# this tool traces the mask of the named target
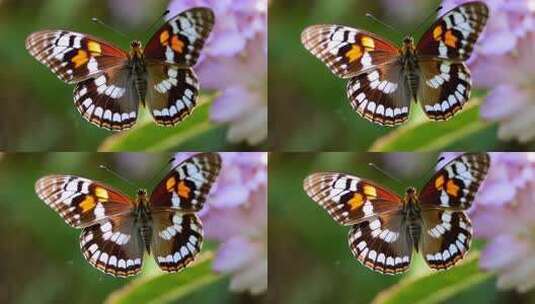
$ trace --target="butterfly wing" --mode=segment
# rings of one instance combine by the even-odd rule
[[[196,106],[199,89],[199,85],[197,77],[194,71],[189,68],[179,68],[173,65],[151,64],[148,67],[148,87],[150,88],[147,93],[147,106],[156,123],[166,126],[174,126],[190,115]]]
[[[437,120],[446,120],[452,117],[456,113],[461,110],[468,100],[470,96],[471,86],[471,81],[470,72],[463,62],[442,61],[434,60],[423,60],[418,63],[420,70],[419,84],[417,93],[417,97],[423,110],[430,119]]]
[[[195,65],[199,57],[202,48],[214,25],[215,19],[213,11],[209,8],[201,7],[197,7],[185,11],[172,18],[155,33],[146,45],[144,52],[146,59],[160,61],[170,64],[174,64],[185,67],[191,67]]]
[[[201,220],[193,213],[183,213],[180,211],[160,211],[152,214],[153,228],[153,232],[151,240],[151,248],[155,259],[161,269],[168,272],[176,272],[181,270],[194,261],[195,257],[201,250],[203,238],[203,230]]]
[[[359,30],[344,26],[334,25],[316,25],[306,28],[301,35],[301,41],[305,48],[309,51],[316,57],[326,64],[329,69],[337,76],[343,78],[352,78],[364,72],[382,65],[391,63],[397,60],[400,54],[396,46],[392,43],[369,32]]]
[[[343,225],[352,225],[369,220],[379,215],[401,212],[403,205],[400,197],[390,190],[374,183],[354,176],[340,173],[323,172],[321,173],[315,173],[307,177],[304,181],[304,189],[308,196],[326,210],[334,220]]]
[[[411,240],[406,232],[406,228],[401,213],[390,213],[371,217],[353,226],[348,235],[349,246],[354,256],[365,266],[375,271],[385,274],[398,274],[407,270],[410,264],[413,246]]]
[[[68,224],[75,228],[82,228],[94,225],[109,218],[130,213],[133,209],[134,205],[130,198],[118,191],[101,183],[80,177],[68,175],[51,175],[40,178],[35,185],[35,190],[39,198],[59,214],[65,221]]]
[[[472,228],[470,220],[464,211],[460,211],[436,209],[427,209],[422,212],[423,225],[421,235],[420,250],[423,256],[430,268],[438,270],[445,270],[450,268],[463,258],[469,249],[471,244],[472,234]]]
[[[156,187],[150,197],[150,206],[152,210],[166,210],[171,211],[175,210],[187,212],[193,212],[201,210],[213,184],[218,175],[221,168],[221,156],[217,153],[199,153],[185,160],[176,166]]]
[[[410,104],[412,98],[407,86],[402,78],[401,67],[398,63],[390,63],[375,67],[350,79],[347,85],[347,95],[353,109],[362,117],[374,123],[386,126],[395,126],[404,122],[408,119]]]
[[[115,47],[109,43],[89,35],[80,33],[62,30],[47,30],[33,33],[26,40],[26,48],[33,57],[46,66],[60,79],[67,83],[76,83],[98,75],[104,71],[112,68],[126,65],[128,61],[128,54],[122,50]]]
[[[84,257],[91,265],[105,273],[115,276],[124,277],[134,275],[140,272],[142,266],[144,250],[143,243],[136,227],[132,216],[113,216],[100,221],[94,225],[84,228],[80,237],[80,245]]]
[[[139,106],[139,98],[130,74],[131,73],[126,66],[119,66],[108,69],[94,78],[87,79],[77,84],[74,91],[74,99],[76,107],[84,119],[99,127],[115,131],[122,131],[130,128],[136,123]]]
[[[422,209],[442,209],[465,210],[470,207],[481,184],[487,175],[490,164],[490,156],[486,153],[465,153],[452,160],[439,170],[435,174],[422,190],[419,195],[419,199]]]
[[[416,49],[417,56],[424,57],[429,57],[459,61],[464,61],[469,58],[473,50],[473,48],[489,17],[489,10],[486,4],[482,2],[469,2],[454,8],[446,13],[437,20],[422,37],[418,43]]]

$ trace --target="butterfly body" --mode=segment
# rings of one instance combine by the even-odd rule
[[[437,270],[449,269],[464,257],[471,245],[472,227],[465,210],[469,208],[478,190],[488,171],[490,160],[487,153],[466,153],[451,161],[438,171],[419,192],[413,187],[408,188],[403,197],[374,182],[346,174],[333,172],[315,173],[304,179],[304,189],[308,196],[326,210],[333,219],[342,225],[351,226],[348,236],[348,244],[354,257],[366,267],[384,274],[398,274],[407,270],[411,261],[413,250],[422,254],[430,268]]]
[[[193,261],[201,249],[203,238],[203,226],[197,214],[202,208],[221,167],[221,157],[216,153],[202,153],[193,156],[176,166],[155,188],[150,195],[143,188],[138,191],[136,197],[132,199],[126,195],[104,184],[81,177],[68,175],[51,175],[40,178],[36,183],[35,189],[38,197],[54,210],[71,226],[82,230],[80,237],[80,246],[84,257],[91,265],[108,274],[123,277],[137,274],[141,269],[145,252],[152,254],[162,270],[169,272],[180,271]]]
[[[199,82],[193,68],[200,56],[200,52],[214,25],[215,19],[213,11],[205,7],[197,7],[185,11],[168,20],[152,37],[144,47],[140,41],[133,41],[128,52],[101,39],[87,34],[64,30],[45,30],[33,33],[26,39],[26,47],[30,54],[46,66],[60,79],[69,84],[76,84],[74,95],[75,106],[83,118],[97,126],[108,130],[119,131],[131,128],[137,120],[139,105],[146,107],[158,125],[167,126],[174,126],[190,115],[196,106],[199,88]]]
[[[475,1],[463,4],[447,12],[437,20],[416,44],[411,36],[405,37],[400,47],[386,39],[370,32],[341,25],[313,25],[302,31],[301,40],[306,49],[327,65],[333,74],[348,81],[346,88],[347,96],[354,111],[361,116],[374,123],[390,127],[400,125],[408,119],[411,100],[420,103],[424,112],[430,119],[441,121],[449,119],[460,110],[469,99],[471,86],[470,73],[464,62],[468,59],[478,38],[488,19],[488,7],[482,2]]]

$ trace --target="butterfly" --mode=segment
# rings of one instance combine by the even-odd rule
[[[221,168],[221,159],[218,153],[203,153],[195,155],[179,164],[158,184],[150,195],[144,189],[138,190],[135,200],[103,183],[81,177],[69,175],[51,175],[40,178],[35,185],[35,190],[39,198],[60,215],[66,223],[75,228],[82,229],[79,241],[83,256],[91,265],[107,274],[120,277],[135,275],[141,270],[144,252],[152,254],[160,268],[167,272],[176,272],[183,269],[194,260],[201,249],[203,238],[203,226],[196,213],[201,210]]]
[[[155,33],[144,49],[140,41],[132,41],[129,53],[99,38],[86,34],[63,30],[46,30],[33,33],[26,39],[26,47],[30,54],[47,67],[60,79],[69,84],[76,84],[74,91],[74,104],[83,118],[97,126],[108,130],[119,131],[131,128],[137,120],[139,104],[146,106],[157,124],[164,126],[174,126],[190,115],[196,106],[199,89],[199,82],[192,67],[196,64],[202,48],[214,25],[215,18],[211,9],[200,7],[187,10],[170,19]]]
[[[443,15],[427,30],[416,45],[411,35],[404,37],[402,46],[398,47],[393,43],[370,32],[339,25],[316,25],[308,27],[302,32],[301,39],[303,46],[325,64],[338,77],[349,80],[346,88],[347,96],[354,111],[364,118],[374,123],[390,127],[400,125],[408,119],[411,100],[419,101],[423,110],[431,120],[442,121],[447,120],[463,108],[470,96],[471,84],[470,72],[465,63],[472,53],[475,44],[486,23],[489,13],[488,7],[483,2],[469,2],[454,8]]]
[[[414,187],[409,187],[403,197],[376,183],[347,174],[326,172],[313,174],[304,179],[304,189],[308,196],[326,210],[333,219],[340,224],[351,227],[348,236],[348,243],[354,257],[365,266],[383,274],[398,274],[407,270],[411,261],[413,249],[421,253],[430,268],[436,270],[447,270],[462,259],[469,249],[472,236],[472,228],[470,220],[465,211],[470,207],[479,188],[486,176],[490,165],[490,159],[488,153],[468,153],[457,157],[438,170],[420,192]]]

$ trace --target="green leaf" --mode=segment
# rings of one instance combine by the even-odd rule
[[[213,272],[211,268],[211,264],[213,257],[213,253],[209,252],[200,256],[197,262],[183,271],[175,274],[170,274],[159,272],[155,275],[135,280],[124,287],[112,293],[108,298],[105,303],[110,304],[137,303],[145,303],[149,304],[174,302],[207,285],[217,281],[224,277]]]
[[[478,284],[492,277],[492,273],[486,272],[481,272],[478,267],[479,257],[479,253],[473,253],[467,257],[464,262],[446,271],[433,272],[427,275],[413,279],[407,279],[378,294],[372,303],[377,304],[397,304],[408,303],[412,304],[425,303],[441,303],[451,298],[465,290]]]
[[[162,127],[155,124],[150,117],[145,117],[139,121],[137,125],[131,130],[115,134],[107,138],[99,147],[99,151],[106,152],[129,151],[149,151],[153,152],[162,151],[169,151],[205,133],[217,128],[218,126],[209,121],[209,114],[210,102],[204,101],[201,102],[191,116],[175,127]]]
[[[434,151],[447,150],[452,148],[456,142],[468,137],[485,131],[493,127],[492,123],[486,122],[480,119],[479,114],[479,109],[480,99],[472,100],[464,110],[453,118],[446,122],[434,122],[427,119],[418,121],[398,128],[379,139],[373,144],[370,150],[376,152],[399,151]]]

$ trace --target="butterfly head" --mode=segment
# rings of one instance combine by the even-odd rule
[[[413,51],[415,48],[414,37],[411,35],[406,35],[403,40],[403,44],[402,48],[404,53],[411,51]]]
[[[136,200],[138,204],[143,204],[141,205],[148,203],[147,189],[139,189],[137,192],[137,200]]]
[[[416,188],[412,187],[410,187],[406,190],[405,201],[408,204],[416,205],[417,199],[417,192]]]
[[[135,40],[131,42],[131,56],[134,57],[142,57],[143,51],[142,43],[138,40]]]

